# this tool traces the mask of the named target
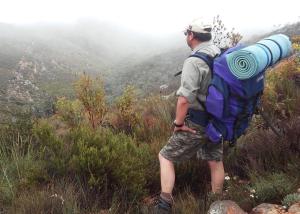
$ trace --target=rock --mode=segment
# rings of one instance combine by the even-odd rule
[[[210,205],[210,207],[208,211],[208,214],[247,214],[234,202],[229,200],[225,200],[223,201],[216,201]]]
[[[287,214],[284,208],[281,206],[274,204],[270,204],[264,203],[252,209],[252,212],[249,214],[283,214],[283,213]]]
[[[295,204],[294,204],[291,206],[290,207],[288,210],[288,214],[300,214],[300,202],[299,202]]]

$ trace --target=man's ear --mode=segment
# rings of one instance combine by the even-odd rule
[[[190,32],[191,40],[195,37],[194,36],[193,32]]]

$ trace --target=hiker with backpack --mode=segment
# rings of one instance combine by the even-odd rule
[[[172,193],[175,181],[175,177],[174,162],[180,162],[189,159],[198,152],[203,160],[207,160],[211,174],[211,185],[213,193],[221,193],[223,188],[224,176],[224,169],[222,160],[223,150],[223,143],[214,144],[209,141],[205,134],[205,126],[208,120],[205,108],[206,95],[208,87],[211,81],[211,69],[204,60],[197,56],[195,57],[188,57],[185,61],[183,66],[180,87],[176,93],[178,97],[176,112],[176,117],[174,123],[174,131],[167,144],[163,147],[159,153],[159,157],[161,178],[161,192],[158,203],[155,208],[156,213],[171,213],[173,200]],[[211,32],[212,28],[211,23],[206,23],[199,19],[194,21],[188,26],[184,32],[187,44],[192,50],[191,56],[199,52],[204,53],[213,58],[220,54],[220,50],[211,42],[212,36]]]
[[[189,159],[197,153],[203,160],[207,160],[210,169],[212,194],[222,194],[224,179],[224,169],[222,160],[223,150],[223,142],[227,141],[233,146],[238,138],[246,132],[254,113],[263,112],[259,109],[260,99],[263,93],[265,82],[265,72],[267,68],[274,65],[282,59],[288,57],[292,52],[292,45],[290,40],[286,35],[280,34],[270,36],[250,46],[236,45],[221,52],[211,41],[211,25],[200,20],[196,20],[191,23],[185,31],[187,44],[192,50],[191,55],[185,60],[181,74],[181,85],[177,92],[178,98],[176,110],[176,118],[174,122],[174,131],[168,142],[159,153],[161,180],[161,192],[158,203],[155,207],[156,213],[170,213],[173,201],[172,192],[175,182],[174,162],[179,162]]]

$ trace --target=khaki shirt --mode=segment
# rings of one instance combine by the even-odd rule
[[[198,110],[204,110],[202,106],[197,99],[198,99],[202,102],[205,102],[207,93],[208,86],[211,80],[211,72],[208,66],[203,60],[196,57],[190,57],[185,60],[182,71],[181,81],[181,85],[176,94],[178,96],[182,96],[186,98],[190,104],[190,108]],[[209,42],[204,42],[199,44],[198,46],[193,49],[191,55],[198,51],[205,53],[213,57],[220,54],[220,49],[215,46],[211,41],[207,41]]]

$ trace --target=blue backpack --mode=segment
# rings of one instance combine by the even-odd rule
[[[253,115],[255,112],[260,102],[260,98],[263,92],[265,75],[265,70],[250,79],[244,80],[237,79],[229,70],[226,59],[226,55],[232,52],[243,48],[243,46],[239,45],[228,49],[215,58],[201,52],[197,52],[189,57],[196,57],[202,59],[210,68],[212,72],[212,79],[209,85],[205,104],[200,102],[206,111],[197,111],[189,109],[188,113],[190,120],[205,127],[205,132],[212,143],[219,143],[223,141],[228,141],[233,145],[239,137],[244,134],[249,125]]]

